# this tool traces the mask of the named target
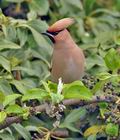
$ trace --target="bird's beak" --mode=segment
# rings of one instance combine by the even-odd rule
[[[55,36],[50,33],[46,31],[47,32],[43,32],[42,34],[49,37],[52,42],[55,43],[54,37]]]

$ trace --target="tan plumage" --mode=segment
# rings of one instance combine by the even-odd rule
[[[49,33],[53,34],[54,33],[60,31],[58,34],[53,36],[55,43],[54,42],[54,47],[52,59],[52,68],[51,75],[52,81],[58,83],[58,79],[61,77],[63,82],[66,83],[70,83],[76,80],[78,80],[83,76],[84,70],[84,66],[85,58],[83,52],[75,43],[70,34],[67,30],[66,28],[70,25],[74,23],[74,20],[70,18],[66,18],[58,21],[48,28]]]

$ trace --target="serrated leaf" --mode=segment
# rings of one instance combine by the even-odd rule
[[[2,111],[0,113],[0,123],[2,123],[5,119],[7,116],[6,112]]]
[[[4,101],[3,104],[4,107],[10,104],[11,103],[13,103],[13,101],[16,101],[14,100],[18,98],[22,96],[19,94],[11,94],[13,95],[8,95],[6,96]]]
[[[104,131],[105,127],[105,125],[94,125],[90,127],[84,132],[84,136],[87,137],[91,135],[96,135],[98,133],[102,133]]]
[[[25,93],[23,97],[22,96],[22,101],[31,100],[29,99],[34,99],[43,100],[48,98],[49,97],[49,93],[47,91],[37,88],[36,88],[26,91],[26,95]]]
[[[105,128],[107,135],[112,136],[118,136],[119,128],[118,124],[109,123],[108,125],[107,123],[106,130]]]

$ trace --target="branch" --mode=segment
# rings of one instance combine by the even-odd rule
[[[69,136],[69,134],[68,130],[64,129],[65,130],[55,130],[55,131],[51,133],[51,138],[52,136],[55,137],[53,136],[57,137],[64,138]]]
[[[100,102],[104,102],[102,101],[110,103],[115,103],[117,99],[116,98],[115,96],[111,96],[109,95],[108,97],[104,96],[98,97],[99,96],[94,96],[92,100],[89,101],[85,101],[77,99],[68,99],[63,101],[63,103],[65,106],[74,105],[78,105],[83,106],[91,104],[94,104]],[[23,121],[23,118],[20,116],[14,116],[12,117],[7,117],[3,123],[1,124],[0,125],[0,130],[4,129],[4,128],[8,127],[12,124],[15,123],[19,123]],[[30,110],[30,115],[34,115],[39,112],[45,112],[46,110],[47,105],[46,103],[35,107],[31,107]]]
[[[19,123],[24,119],[22,117],[18,116],[14,116],[12,117],[7,117],[3,123],[1,124],[0,125],[0,130],[1,130],[9,126],[14,123]]]

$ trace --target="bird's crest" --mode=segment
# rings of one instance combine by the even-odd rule
[[[74,23],[76,21],[72,18],[65,18],[60,20],[59,20],[49,27],[48,30],[50,32],[56,32],[62,30],[63,30]]]

